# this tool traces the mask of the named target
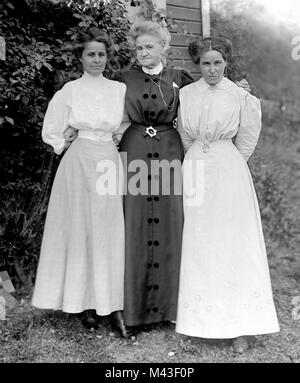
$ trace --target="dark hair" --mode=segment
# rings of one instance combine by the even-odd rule
[[[113,42],[109,35],[105,32],[101,30],[96,27],[91,27],[86,30],[83,30],[78,33],[78,36],[75,42],[74,48],[74,52],[77,57],[81,57],[81,56],[86,44],[94,41],[99,42],[104,44],[106,48],[106,52],[109,57],[112,54]]]
[[[227,61],[231,57],[232,49],[232,44],[230,40],[220,37],[216,37],[214,38],[203,38],[205,39],[198,38],[191,41],[188,48],[190,56],[195,64],[199,64],[201,56],[206,52],[210,51],[215,50],[221,53],[224,60]]]

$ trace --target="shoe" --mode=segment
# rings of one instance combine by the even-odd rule
[[[85,310],[82,315],[81,322],[84,327],[90,330],[95,329],[93,330],[97,330],[99,327],[96,312],[95,310]]]
[[[112,324],[113,328],[117,330],[119,333],[121,337],[128,339],[135,339],[135,331],[131,328],[127,327],[124,322],[123,315],[122,311],[117,311],[112,314]]]
[[[241,354],[249,348],[248,342],[246,337],[242,336],[241,337],[235,338],[233,341],[233,348],[235,353],[237,353]]]

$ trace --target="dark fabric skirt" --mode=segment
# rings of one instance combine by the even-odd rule
[[[127,153],[127,170],[133,160],[143,160],[147,165],[149,171],[146,178],[149,186],[148,192],[143,195],[131,195],[129,189],[124,197],[125,235],[125,288],[124,315],[126,325],[132,326],[155,323],[165,321],[174,321],[176,317],[181,249],[183,222],[182,192],[178,193],[178,184],[174,190],[174,176],[177,181],[182,178],[181,165],[184,153],[180,137],[177,130],[173,128],[159,132],[158,139],[144,136],[145,126],[134,127],[130,126],[125,132],[120,145],[120,151]],[[156,163],[163,160],[171,161],[175,160],[179,166],[171,168],[169,185],[171,183],[170,194],[166,195],[166,190],[161,188],[163,173],[151,170],[156,159]],[[132,177],[136,177],[140,169],[136,171],[127,171],[127,185],[131,183]],[[150,186],[154,179],[159,182],[160,186],[158,191],[151,190]],[[164,186],[168,186],[168,179],[164,178]]]

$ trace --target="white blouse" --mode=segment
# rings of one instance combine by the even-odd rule
[[[64,131],[70,126],[76,129],[81,133],[85,132],[87,133],[92,132],[99,140],[110,141],[113,133],[119,129],[124,112],[126,85],[122,83],[104,78],[102,75],[96,77],[85,72],[81,78],[69,82],[64,85],[61,90],[57,91],[51,100],[47,109],[44,119],[42,131],[42,135],[43,141],[52,146],[56,154],[61,154],[65,146]],[[84,133],[80,136],[84,137]]]
[[[260,100],[235,84],[227,78],[223,78],[219,83],[213,86],[209,85],[202,77],[200,80],[185,87],[180,90],[180,106],[178,118],[178,129],[182,139],[185,148],[187,151],[194,141],[209,142],[236,137],[234,143],[246,161],[247,161],[253,152],[257,143],[261,128],[261,109]]]

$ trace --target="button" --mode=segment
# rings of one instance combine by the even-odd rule
[[[159,263],[155,263],[153,264],[154,268],[158,268],[159,267]]]
[[[147,156],[148,158],[152,158],[152,153],[148,153]]]
[[[159,157],[159,153],[157,152],[155,152],[154,155],[154,157],[158,158]]]
[[[154,83],[155,82],[158,82],[160,80],[157,78],[153,78]]]
[[[151,310],[152,309],[148,308],[146,309],[146,313],[148,313],[149,314]]]
[[[149,77],[148,79],[147,77],[145,80],[146,83],[150,81]]]
[[[152,286],[147,286],[146,288],[149,292],[152,288]]]
[[[153,310],[153,312],[158,312],[158,309],[159,308],[155,307],[151,310]]]
[[[154,201],[159,201],[159,197],[157,196],[155,196],[154,199]]]
[[[159,246],[159,241],[154,241],[154,244],[155,246]]]
[[[153,111],[152,111],[148,114],[152,117],[156,116],[155,115],[155,112]]]
[[[150,241],[152,240],[148,241],[148,246],[152,246],[152,241]]]
[[[153,288],[154,290],[158,290],[159,288],[159,286],[158,285],[154,285]]]
[[[158,224],[159,223],[159,219],[157,218],[155,218],[154,221],[155,224]]]
[[[152,265],[151,263],[148,263],[148,267],[149,269],[153,266]]]
[[[158,97],[154,94],[152,95],[151,96],[152,99],[156,99]]]
[[[148,94],[144,93],[146,94],[143,94],[143,98],[146,99],[149,97]]]
[[[152,201],[152,197],[147,197],[147,201],[150,202]]]
[[[153,219],[152,218],[148,218],[148,222],[150,225],[153,221]]]
[[[148,180],[151,180],[152,176],[151,178],[151,175],[148,175]]]

